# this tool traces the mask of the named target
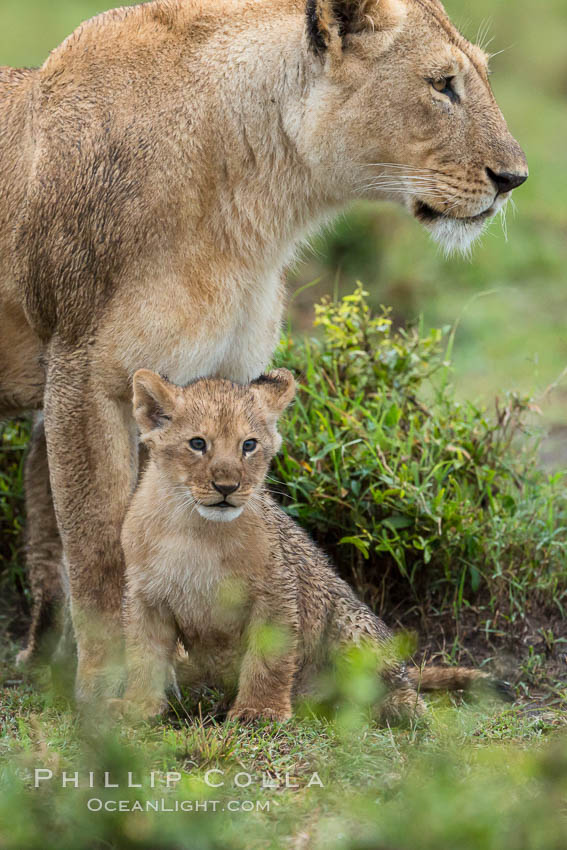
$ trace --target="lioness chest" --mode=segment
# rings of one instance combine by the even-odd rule
[[[172,381],[182,385],[203,375],[224,377],[243,383],[256,377],[265,369],[278,342],[283,299],[283,287],[279,274],[273,273],[260,280],[252,276],[247,280],[235,273],[220,278],[211,267],[210,278],[206,283],[197,276],[192,280],[162,277],[144,285],[126,287],[110,308],[98,332],[97,351],[104,373],[115,378],[117,393],[122,392],[132,374],[139,368],[144,367],[165,375]]]

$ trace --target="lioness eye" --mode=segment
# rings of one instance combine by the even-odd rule
[[[243,442],[243,454],[249,454],[254,451],[257,446],[257,439],[249,439]]]
[[[196,437],[198,438],[192,438],[189,442],[190,447],[195,451],[203,453],[206,451],[206,441],[202,438]]]
[[[452,102],[459,102],[459,97],[456,92],[453,85],[454,77],[443,77],[436,79],[430,79],[429,81],[432,87],[438,92],[448,97]]]

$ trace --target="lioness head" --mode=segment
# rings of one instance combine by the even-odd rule
[[[344,197],[345,185],[353,197],[387,198],[401,202],[447,249],[459,248],[466,251],[490,218],[504,206],[513,190],[528,178],[525,154],[510,133],[489,84],[488,55],[461,36],[447,16],[439,0],[307,0],[307,42],[311,52],[314,81],[309,92],[310,130],[303,155],[324,173],[324,180],[336,183],[336,198]]]
[[[184,387],[176,386],[149,370],[139,370],[134,376],[134,413],[141,432],[141,439],[150,450],[150,455],[169,485],[176,488],[182,502],[195,506],[199,514],[206,519],[216,521],[231,521],[239,516],[248,502],[261,487],[273,456],[282,444],[276,428],[277,419],[296,394],[293,375],[287,369],[277,369],[244,387],[223,379],[200,379]]]

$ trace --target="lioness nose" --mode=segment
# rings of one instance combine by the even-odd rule
[[[492,169],[488,168],[486,170],[489,177],[501,194],[507,193],[523,184],[528,178],[528,174],[523,174],[508,172],[495,173]]]
[[[213,481],[212,483],[215,490],[225,497],[233,493],[240,487],[240,483],[227,485],[225,484],[218,484]]]

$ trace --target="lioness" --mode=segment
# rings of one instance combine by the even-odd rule
[[[391,658],[392,633],[335,573],[325,555],[276,503],[265,487],[265,476],[281,442],[275,423],[295,395],[295,382],[290,372],[280,368],[243,387],[221,379],[201,379],[181,388],[144,369],[134,375],[134,409],[144,445],[149,449],[149,461],[125,519],[122,535],[126,564],[126,587],[124,609],[128,679],[125,703],[112,705],[147,717],[164,711],[165,693],[179,638],[189,653],[180,669],[185,682],[238,691],[228,718],[242,720],[290,718],[294,699],[314,692],[318,675],[354,645],[391,655],[380,675],[389,691],[380,712],[391,720],[423,713],[425,706],[415,687],[463,687],[488,675],[464,668],[409,670]]]
[[[103,14],[80,27],[36,70],[0,69],[0,417],[43,408],[45,422],[38,424],[28,479],[39,478],[30,508],[31,537],[43,552],[59,553],[61,537],[78,648],[77,699],[87,701],[114,688],[105,673],[107,658],[117,644],[123,575],[120,529],[137,474],[136,434],[131,411],[131,377],[143,365],[182,383],[201,375],[216,375],[243,382],[262,374],[278,338],[283,299],[282,270],[312,228],[356,198],[397,200],[448,247],[466,248],[527,176],[525,156],[511,135],[490,90],[486,56],[457,33],[437,0],[160,0]],[[40,577],[53,575],[52,564],[40,560]],[[47,451],[50,485],[45,479]]]

